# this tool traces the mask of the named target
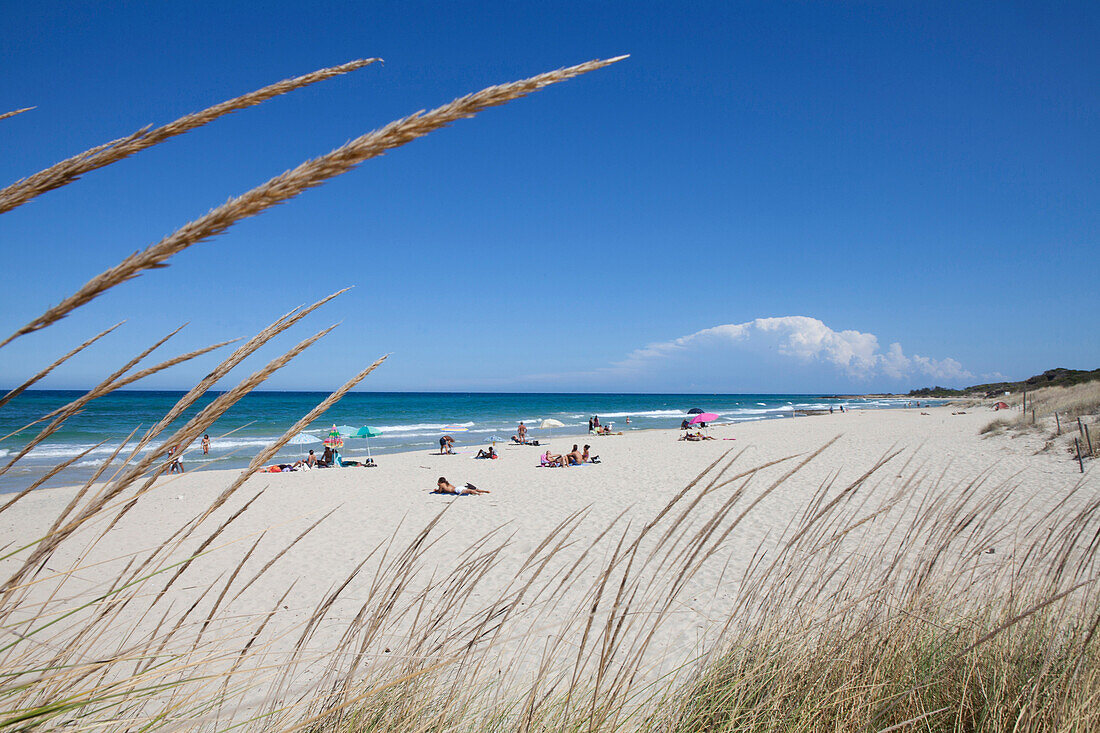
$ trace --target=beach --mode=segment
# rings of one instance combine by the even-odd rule
[[[1074,492],[1082,477],[1064,456],[1036,452],[1033,438],[981,437],[978,432],[993,417],[987,408],[942,408],[857,411],[719,426],[707,430],[714,440],[684,443],[676,430],[640,430],[621,435],[549,439],[550,450],[560,453],[587,442],[601,463],[565,468],[539,468],[540,447],[497,444],[499,460],[474,459],[478,445],[459,444],[455,456],[426,450],[379,456],[377,468],[342,468],[250,476],[239,491],[158,562],[170,567],[200,548],[204,550],[156,600],[151,591],[126,606],[112,625],[132,638],[152,637],[189,605],[175,640],[205,632],[204,653],[238,649],[253,636],[257,668],[294,659],[280,683],[293,690],[319,684],[355,617],[391,588],[379,580],[400,554],[416,546],[415,570],[404,578],[384,628],[376,629],[359,653],[374,661],[398,655],[416,638],[425,607],[447,595],[439,579],[462,577],[462,601],[450,603],[441,618],[456,630],[507,598],[518,598],[513,638],[494,639],[496,659],[519,678],[545,663],[545,640],[577,621],[602,567],[691,481],[723,456],[734,460],[726,475],[748,474],[703,496],[684,526],[700,527],[737,492],[751,510],[683,586],[645,655],[647,669],[658,677],[705,652],[742,596],[760,554],[772,552],[827,499],[849,488],[851,517],[880,513],[892,522],[868,522],[844,537],[866,570],[892,561],[884,547],[902,543],[897,521],[916,521],[934,492],[942,502],[986,508],[1005,522],[997,531],[950,549],[974,573],[1012,565],[1028,541],[1022,531]],[[43,577],[74,567],[59,596],[88,597],[112,587],[128,563],[148,556],[212,503],[239,472],[210,470],[165,476],[98,540],[114,511],[83,528],[49,558]],[[77,490],[62,488],[32,492],[0,515],[0,538],[11,547],[40,538]],[[569,570],[571,581],[543,594],[513,595],[531,572],[532,561],[552,545],[558,548],[546,561],[545,577]],[[429,494],[441,475],[459,487],[468,482],[492,493],[478,497]],[[69,620],[50,630],[53,644],[63,644]],[[51,581],[29,589],[30,597],[58,590]],[[924,538],[908,536],[914,562]],[[275,558],[274,562],[241,593],[242,585]],[[859,547],[876,547],[877,557],[860,556]],[[1095,493],[1096,478],[1089,474],[1085,493]],[[17,566],[19,553],[3,562],[8,571]],[[791,476],[789,471],[835,439]],[[894,456],[867,478],[864,474],[888,456]],[[435,521],[430,534],[418,541],[418,534]],[[118,643],[107,634],[102,645]]]

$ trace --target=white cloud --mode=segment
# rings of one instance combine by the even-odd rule
[[[874,334],[853,330],[835,331],[820,320],[805,316],[786,316],[773,318],[760,318],[740,324],[725,324],[705,329],[673,340],[651,344],[636,350],[604,372],[644,372],[660,361],[677,354],[723,344],[736,344],[748,348],[766,348],[804,363],[819,361],[831,364],[853,378],[866,379],[878,376],[899,379],[920,375],[943,380],[964,380],[974,376],[953,358],[936,359],[916,354],[907,357],[899,343],[892,343],[885,352],[880,351],[878,339]]]

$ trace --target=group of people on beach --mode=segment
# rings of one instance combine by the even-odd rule
[[[168,447],[167,454],[167,473],[183,473],[184,469],[180,457],[183,454],[178,444]],[[210,441],[208,434],[204,434],[201,440],[200,444],[203,455],[209,455]]]
[[[372,458],[368,458],[364,461],[344,460],[338,449],[326,446],[321,457],[317,457],[312,448],[306,457],[291,464],[275,464],[258,470],[264,473],[291,472],[324,468],[343,467],[358,467],[373,468],[377,465]]]
[[[549,449],[540,457],[540,466],[545,467],[563,467],[579,465],[586,463],[600,463],[599,456],[590,456],[590,446],[586,444],[584,447],[583,452],[578,449],[578,445],[574,444],[570,452],[563,454],[552,454]]]

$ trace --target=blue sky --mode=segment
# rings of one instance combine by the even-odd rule
[[[162,351],[165,355],[256,332],[283,312],[346,286],[355,288],[246,363],[248,369],[330,322],[341,327],[266,384],[275,389],[331,389],[382,352],[393,355],[362,387],[389,390],[836,392],[888,390],[1025,377],[1052,366],[1100,367],[1100,343],[1090,326],[1100,305],[1096,281],[1100,211],[1100,6],[1095,3],[764,2],[756,3],[18,3],[5,1],[0,111],[35,105],[38,109],[0,122],[0,178],[5,184],[87,148],[286,78],[361,57],[380,56],[386,61],[215,121],[0,216],[0,326],[9,333],[123,257],[269,177],[398,117],[488,86],[595,58],[629,53],[629,60],[435,132],[175,257],[170,267],[121,286],[61,323],[0,349],[0,385],[14,385],[82,339],[125,317],[124,327],[46,381],[47,387],[85,387],[176,325],[191,324]],[[216,363],[210,357],[148,381],[149,388],[186,388]]]

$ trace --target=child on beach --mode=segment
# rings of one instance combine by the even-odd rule
[[[168,473],[183,473],[184,470],[178,456],[179,448],[178,446],[171,446],[168,450],[168,457],[170,461],[168,469]]]

